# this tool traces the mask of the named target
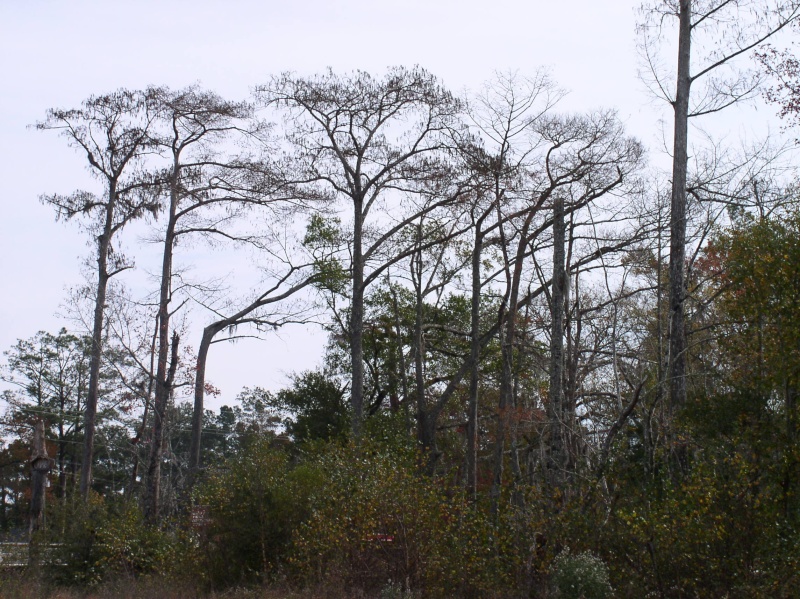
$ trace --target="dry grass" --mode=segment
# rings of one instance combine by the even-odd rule
[[[189,585],[155,578],[121,579],[89,589],[54,587],[37,578],[28,576],[24,572],[0,577],[0,599],[371,599],[371,597],[333,585],[301,590],[276,587],[231,589],[221,592],[201,592]]]

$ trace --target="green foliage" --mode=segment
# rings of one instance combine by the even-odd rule
[[[789,386],[796,396],[800,378],[800,213],[786,217],[756,220],[741,218],[735,227],[719,235],[707,252],[708,260],[719,262],[721,272],[720,305],[730,324],[725,330],[722,348],[730,359],[732,384],[740,388],[758,389],[766,393]]]
[[[789,589],[797,586],[798,542],[797,529],[784,518],[780,484],[765,467],[769,462],[760,463],[743,446],[736,450],[706,449],[702,455],[695,455],[691,471],[682,477],[667,477],[644,483],[614,475],[614,497],[607,498],[601,493],[564,508],[565,519],[558,529],[557,537],[561,543],[590,550],[603,558],[618,597],[654,596],[677,597],[792,597]]]
[[[459,489],[445,489],[434,480],[418,474],[419,454],[375,441],[365,440],[359,446],[329,447],[314,460],[326,478],[313,494],[311,517],[299,527],[296,536],[296,548],[292,562],[295,575],[306,581],[336,581],[346,587],[375,592],[401,583],[429,597],[472,596],[488,596],[507,587],[511,579],[496,531],[485,514],[468,503]]]
[[[609,579],[608,569],[602,559],[589,552],[573,555],[567,548],[556,557],[552,565],[552,582],[556,596],[560,599],[606,599],[612,595],[612,590]]]
[[[50,571],[60,581],[84,585],[95,585],[113,578],[146,575],[164,575],[173,569],[177,557],[181,552],[181,545],[174,534],[146,525],[137,505],[129,503],[112,504],[95,494],[91,494],[87,503],[73,501],[55,506],[51,519],[52,524],[48,536],[59,540],[55,558],[63,565]]]
[[[55,453],[57,471],[63,475],[61,480],[65,482],[70,465],[80,461],[81,428],[83,424],[82,406],[88,387],[89,358],[91,342],[88,338],[72,335],[62,328],[57,335],[40,331],[32,338],[18,341],[9,351],[3,352],[7,363],[0,367],[0,381],[11,384],[13,388],[3,392],[3,399],[6,406],[2,424],[6,434],[10,432],[20,437],[27,437],[31,428],[39,420],[43,421],[49,438],[56,439]],[[102,432],[108,413],[101,410],[99,417]],[[62,486],[57,492],[63,496],[66,491]],[[108,383],[108,372],[102,382]]]
[[[314,258],[314,266],[316,285],[321,289],[336,294],[342,294],[346,292],[350,277],[340,260],[335,255],[336,251],[345,245],[345,239],[341,229],[341,224],[338,218],[325,217],[319,214],[313,214],[307,226],[303,244]]]
[[[286,423],[287,431],[297,443],[312,440],[320,440],[324,441],[345,439],[349,431],[350,421],[349,405],[345,396],[345,389],[337,382],[320,371],[307,371],[292,377],[292,386],[275,394],[275,406],[289,413],[290,417]]]
[[[245,388],[238,397],[242,407],[228,408],[234,421],[239,444],[246,445],[248,441],[271,434],[282,426],[295,443],[300,444],[311,441],[344,440],[349,432],[350,419],[349,408],[344,388],[336,381],[321,371],[307,371],[292,376],[292,385],[275,393],[259,388]]]
[[[197,552],[198,566],[197,573],[214,586],[221,586],[268,579],[278,572],[292,545],[292,532],[309,515],[309,496],[319,485],[320,475],[313,466],[303,465],[292,468],[285,452],[271,447],[267,439],[255,438],[234,456],[219,466],[198,490],[195,497],[196,503],[207,507],[210,524],[202,531]]]
[[[2,422],[4,433],[25,439],[36,421],[42,420],[45,426],[49,455],[55,459],[54,478],[56,495],[63,499],[70,492],[80,467],[83,440],[84,410],[88,388],[91,338],[72,335],[62,328],[56,335],[41,331],[30,339],[20,340],[4,354],[7,363],[0,365],[0,382],[9,384],[13,387],[2,392],[5,407]],[[93,481],[94,490],[101,493],[118,493],[122,482],[128,480],[127,469],[129,462],[129,439],[133,436],[125,422],[127,413],[137,405],[139,398],[133,389],[140,389],[142,383],[132,366],[131,358],[126,352],[106,345],[100,371],[100,401],[96,417],[95,463]],[[0,477],[6,477],[6,473],[0,472]]]

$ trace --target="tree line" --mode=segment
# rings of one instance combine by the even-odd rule
[[[251,99],[235,103],[201,87],[122,90],[88,98],[77,110],[52,109],[35,128],[58,133],[86,159],[98,189],[41,196],[63,220],[78,220],[93,245],[92,280],[73,302],[86,327],[79,334],[41,332],[6,351],[5,429],[18,438],[3,449],[2,527],[24,520],[25,442],[40,419],[53,461],[53,495],[64,504],[91,506],[97,494],[124,498],[151,528],[210,506],[219,525],[237,501],[265,517],[255,551],[235,559],[264,574],[291,553],[295,565],[338,535],[322,517],[359,507],[325,503],[308,488],[353,494],[366,510],[348,517],[384,520],[350,540],[358,559],[375,560],[368,547],[404,534],[387,520],[389,493],[426,506],[423,514],[471,514],[492,558],[518,560],[493,566],[501,587],[534,589],[564,548],[587,548],[604,557],[619,590],[627,567],[659,596],[747,589],[791,588],[796,542],[798,332],[797,327],[797,202],[781,153],[767,144],[737,156],[729,149],[696,147],[690,165],[688,123],[761,93],[763,79],[773,78],[766,99],[796,117],[797,69],[793,58],[763,44],[797,19],[796,3],[682,1],[656,5],[643,13],[640,37],[651,86],[675,111],[671,176],[653,172],[641,143],[627,134],[615,111],[562,112],[563,92],[546,72],[498,74],[471,97],[456,96],[422,67],[308,76],[284,72],[255,87]],[[219,392],[204,376],[213,344],[311,321],[322,323],[329,335],[324,362],[317,370],[295,374],[285,390],[243,389],[236,406],[207,411],[204,399]],[[176,259],[190,243],[209,252],[220,247],[259,266],[251,288],[237,296],[201,274],[182,272]],[[131,230],[146,230],[161,250],[156,285],[146,297],[136,299],[123,283],[137,257],[121,249]],[[657,58],[666,16],[678,22],[678,63],[673,73],[660,73]],[[441,546],[415,545],[401,572],[435,595],[423,554],[440,555]],[[735,510],[754,522],[778,521],[771,533],[756,535],[722,516],[738,500],[749,507]],[[206,319],[197,350],[186,340],[189,309]],[[224,491],[250,478],[260,480],[260,499]],[[695,576],[701,552],[720,568],[705,584]],[[376,496],[353,480],[383,489],[380,472],[400,485]],[[309,501],[308,512],[289,507],[286,488]],[[376,582],[331,558],[352,580],[367,586]],[[397,555],[387,552],[379,572],[397,575]],[[758,69],[744,72],[736,61],[756,51]],[[444,488],[453,501],[445,506],[426,492]],[[245,575],[215,562],[221,579]],[[785,560],[763,565],[778,542]],[[270,463],[267,481],[246,466]],[[217,541],[217,550],[235,552],[236,540]],[[743,574],[725,560],[750,559]],[[710,49],[703,36],[722,34],[722,42]],[[704,504],[703,493],[717,497],[719,511]],[[677,518],[684,532],[658,527]],[[341,470],[343,479],[323,477],[327,467]],[[734,21],[749,7],[753,22]],[[527,529],[525,522],[539,522],[548,532]],[[476,581],[467,594],[489,592]],[[270,518],[295,533],[270,528]]]

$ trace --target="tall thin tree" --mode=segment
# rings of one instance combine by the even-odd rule
[[[146,173],[145,165],[148,155],[157,151],[153,130],[155,115],[152,93],[120,89],[109,94],[89,97],[80,108],[70,110],[50,109],[44,121],[36,124],[37,129],[59,131],[71,146],[86,155],[90,172],[106,187],[101,195],[79,190],[69,195],[44,195],[41,200],[55,207],[58,219],[83,218],[86,230],[96,244],[96,278],[88,395],[85,402],[84,443],[80,491],[85,499],[91,486],[96,417],[98,401],[106,299],[109,282],[113,277],[131,267],[131,263],[114,246],[115,235],[131,221],[158,210],[157,178]]]

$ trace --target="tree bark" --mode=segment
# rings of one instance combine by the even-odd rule
[[[352,431],[355,439],[360,439],[363,430],[364,410],[364,377],[363,344],[364,290],[364,262],[362,245],[363,241],[363,200],[358,195],[354,200],[353,251],[352,266],[353,270],[351,316],[350,320],[351,338],[351,359],[352,379],[351,398],[352,420]]]
[[[31,560],[35,562],[36,553],[35,546],[35,534],[43,525],[44,521],[47,478],[54,461],[48,457],[45,440],[44,422],[40,419],[35,426],[31,462],[31,482],[32,486],[29,531],[29,537],[31,544]]]
[[[483,234],[481,230],[482,218],[476,223],[471,264],[471,317],[470,340],[470,361],[472,365],[470,376],[467,428],[467,491],[474,501],[477,499],[477,459],[478,437],[478,409],[479,377],[480,373],[479,360],[481,347],[480,330],[480,306],[481,280],[480,275],[483,240]]]
[[[206,363],[209,349],[214,337],[223,327],[217,323],[205,327],[198,351],[195,378],[194,403],[189,461],[190,486],[194,481],[201,467],[201,448],[202,428],[204,412],[205,380]]]
[[[165,393],[160,401],[157,394],[153,412],[153,424],[150,456],[147,477],[147,483],[144,509],[146,520],[151,523],[157,522],[159,515],[159,503],[161,468],[161,461],[163,446],[163,434],[167,403],[173,383],[178,361],[178,355],[179,335],[174,331],[172,338],[172,352],[168,373],[162,385]]]
[[[409,399],[407,375],[407,369],[403,349],[402,328],[400,316],[399,305],[396,289],[389,283],[389,286],[392,296],[394,315],[394,320],[395,336],[396,340],[395,349],[399,366],[400,388],[402,396],[401,404],[403,407],[406,420],[407,431],[411,432],[412,426],[409,405]]]
[[[103,342],[104,317],[108,282],[110,278],[108,271],[108,257],[113,229],[114,215],[116,204],[116,182],[112,181],[109,185],[103,232],[98,239],[98,281],[95,301],[89,376],[89,386],[85,403],[83,456],[81,468],[80,493],[84,501],[88,498],[89,489],[91,488],[97,406],[99,393],[99,384]]]
[[[170,178],[170,188],[168,217],[163,246],[162,269],[160,284],[158,322],[158,351],[156,369],[154,411],[154,417],[149,461],[145,513],[150,521],[156,521],[158,517],[158,488],[160,484],[160,465],[163,448],[163,421],[172,383],[171,379],[174,372],[173,366],[177,367],[177,350],[178,338],[177,333],[173,332],[172,342],[173,362],[168,368],[168,362],[170,343],[170,309],[172,284],[174,248],[176,237],[177,213],[180,196],[179,182],[181,165],[180,160],[180,150],[173,148],[173,163]],[[150,480],[151,474],[156,480]]]
[[[685,279],[687,186],[689,101],[691,84],[690,68],[691,46],[691,0],[680,0],[678,59],[676,96],[673,104],[674,114],[674,136],[670,228],[670,261],[669,265],[670,287],[670,406],[673,411],[681,408],[686,402],[686,346],[685,313],[686,284]]]
[[[564,369],[564,314],[566,283],[565,260],[565,225],[563,197],[555,197],[553,208],[553,266],[551,300],[552,323],[550,349],[550,365],[548,415],[550,427],[550,457],[548,465],[551,482],[559,484],[566,466],[564,430],[564,395],[563,391]]]
[[[530,226],[536,211],[534,205],[526,216],[520,231],[514,261],[514,269],[511,277],[508,295],[508,304],[504,322],[505,328],[500,334],[501,356],[502,366],[497,421],[497,437],[495,445],[493,483],[491,492],[492,500],[492,509],[494,513],[498,510],[502,481],[506,430],[511,420],[509,410],[513,405],[513,374],[515,366],[514,341],[516,334],[516,328],[520,285]]]
[[[413,258],[411,265],[415,297],[415,317],[413,334],[415,387],[417,430],[417,439],[427,459],[424,469],[428,475],[433,475],[436,463],[439,457],[436,444],[436,422],[438,414],[429,409],[427,399],[425,385],[425,341],[423,333],[424,306],[422,284],[422,258],[420,250]],[[421,227],[417,232],[417,243],[421,245]]]

